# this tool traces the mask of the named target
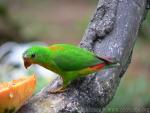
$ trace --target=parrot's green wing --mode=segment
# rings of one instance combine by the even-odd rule
[[[56,64],[59,68],[65,71],[69,71],[80,70],[88,67],[93,66],[97,64],[99,64],[105,62],[96,57],[93,53],[86,50],[82,48],[80,48],[76,46],[65,44],[54,44],[56,45],[49,46],[50,50],[52,50],[52,59]]]

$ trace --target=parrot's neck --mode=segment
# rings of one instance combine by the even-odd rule
[[[42,52],[41,50],[41,54],[39,54],[39,59],[34,62],[34,64],[37,64],[45,68],[54,72],[58,74],[60,74],[60,70],[59,69],[53,61],[52,58],[52,51],[51,53],[50,49],[46,48],[44,48]]]
[[[54,72],[58,74],[61,74],[62,73],[57,66],[52,63],[47,63],[49,64],[45,63],[40,63],[42,64],[38,64],[45,68]]]

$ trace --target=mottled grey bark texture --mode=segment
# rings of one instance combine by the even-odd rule
[[[57,87],[61,83],[59,78],[51,84],[38,94],[32,97],[17,113],[89,113],[87,112],[96,113],[100,113],[105,106],[111,101],[115,93],[120,81],[121,77],[127,69],[131,59],[131,55],[139,28],[144,14],[145,8],[146,0],[100,0],[96,11],[90,23],[82,40],[80,44],[81,47],[84,47],[92,51],[96,54],[102,56],[107,56],[116,58],[122,64],[119,67],[110,69],[104,70],[81,79],[75,81],[71,84],[66,92],[59,94],[49,94],[48,91],[52,88]]]

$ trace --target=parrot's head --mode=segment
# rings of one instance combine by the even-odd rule
[[[27,68],[33,64],[39,64],[39,65],[43,63],[45,60],[46,62],[45,56],[47,56],[47,53],[51,53],[50,52],[46,47],[38,46],[34,46],[28,49],[23,53],[23,57],[24,63],[25,68]]]

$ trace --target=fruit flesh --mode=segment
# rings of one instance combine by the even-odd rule
[[[36,83],[36,79],[34,75],[32,75],[32,76],[24,78],[19,79],[17,80],[13,80],[10,82],[8,82],[0,83],[0,113],[6,113],[4,112],[8,113],[6,112],[12,113],[14,112],[22,106],[27,99],[29,99],[29,97],[31,97],[35,89]]]

